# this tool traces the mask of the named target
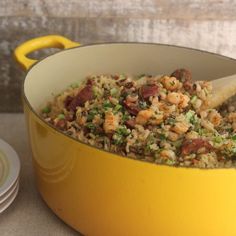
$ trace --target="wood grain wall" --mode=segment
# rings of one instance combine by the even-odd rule
[[[32,0],[0,0],[0,102],[0,112],[7,111],[12,112],[21,111],[20,90],[24,74],[16,65],[12,57],[12,53],[15,47],[22,42],[33,37],[50,34],[60,34],[68,37],[83,44],[94,42],[123,41],[158,42],[179,45],[207,50],[232,57],[236,57],[236,0],[134,0]]]

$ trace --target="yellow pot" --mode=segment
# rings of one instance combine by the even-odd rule
[[[180,67],[185,67],[191,70],[195,79],[212,79],[236,73],[236,61],[229,58],[197,50],[167,45],[142,43],[113,43],[89,45],[82,46],[63,37],[54,35],[33,39],[18,47],[15,52],[16,59],[28,72],[24,81],[23,96],[24,108],[27,121],[38,190],[49,207],[65,222],[85,235],[94,236],[98,235],[107,236],[206,236],[236,236],[236,169],[211,169],[207,170],[190,168],[179,168],[153,164],[122,157],[87,145],[68,136],[55,129],[40,118],[38,114],[39,107],[52,97],[52,94],[58,93],[74,82],[82,79],[89,74],[99,74],[103,73],[156,74],[169,73]],[[59,52],[40,61],[33,66],[36,61],[25,56],[35,50],[46,47],[73,48]]]

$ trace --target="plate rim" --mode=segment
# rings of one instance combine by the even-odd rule
[[[1,204],[4,206],[0,207],[0,214],[4,212],[13,202],[17,196],[19,191],[19,182],[16,187],[9,197]]]
[[[9,173],[6,179],[3,184],[0,188],[0,196],[6,193],[12,186],[15,183],[19,176],[20,172],[20,162],[18,154],[16,152],[11,145],[10,145],[2,139],[0,139],[0,150],[4,153],[5,157],[9,163]]]

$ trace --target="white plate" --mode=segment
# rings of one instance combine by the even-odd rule
[[[20,169],[20,163],[19,158],[17,154],[13,148],[7,143],[1,139],[0,140],[0,197],[10,190],[18,178],[19,177]]]
[[[0,197],[0,205],[6,200],[8,199],[18,186],[19,184],[19,179],[16,180],[16,181],[10,189],[2,195]]]
[[[12,193],[4,202],[0,204],[0,213],[1,213],[9,207],[16,197],[19,190],[19,185],[18,183],[15,189]]]

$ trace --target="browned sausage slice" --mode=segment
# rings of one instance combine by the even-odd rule
[[[67,110],[70,110],[75,111],[77,106],[82,106],[86,103],[85,102],[93,99],[93,94],[92,87],[89,83],[89,85],[87,85],[82,89],[79,91],[77,95],[73,98],[70,96],[67,97],[65,101],[65,106]]]
[[[181,150],[181,154],[183,155],[187,155],[195,153],[197,153],[199,149],[203,149],[201,151],[202,154],[207,153],[213,150],[213,146],[206,140],[205,140],[198,138],[197,139],[185,140],[182,146]]]
[[[186,69],[180,68],[182,69],[178,69],[174,71],[171,75],[171,77],[175,77],[177,79],[181,82],[183,83],[183,87],[187,90],[190,90],[192,87],[192,75],[190,71]]]
[[[150,84],[152,85],[144,85],[140,88],[139,93],[141,97],[145,100],[152,96],[153,96],[157,95],[158,91],[158,86],[154,84]]]

